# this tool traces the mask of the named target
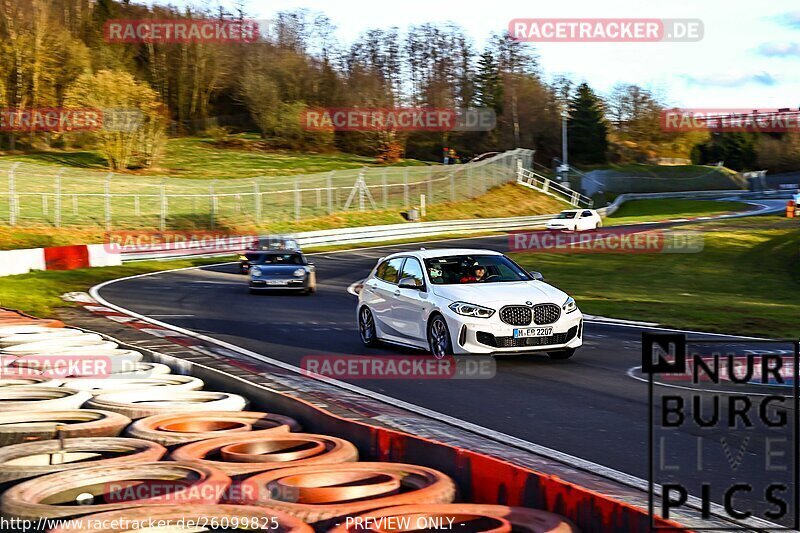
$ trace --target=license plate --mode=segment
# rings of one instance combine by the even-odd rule
[[[513,330],[513,338],[519,338],[552,336],[553,327],[535,327],[533,328],[521,328]]]
[[[281,280],[268,280],[266,281],[267,285],[276,286],[280,286],[287,285],[289,281]]]

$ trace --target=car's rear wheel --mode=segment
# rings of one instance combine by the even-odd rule
[[[571,358],[575,354],[576,350],[575,348],[571,349],[551,352],[548,352],[548,356],[552,359],[557,360],[565,360]]]
[[[359,330],[362,343],[366,346],[375,346],[378,342],[374,318],[371,311],[368,307],[365,306],[361,308],[359,315]]]
[[[452,355],[453,351],[450,334],[445,319],[440,315],[436,315],[429,321],[428,328],[428,342],[430,351],[438,360],[448,355]]]

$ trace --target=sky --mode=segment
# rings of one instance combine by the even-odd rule
[[[600,94],[607,94],[616,83],[634,83],[655,91],[670,105],[682,107],[756,109],[800,107],[800,3],[795,0],[773,0],[757,2],[741,0],[567,0],[543,2],[532,0],[404,0],[395,3],[372,0],[169,0],[133,0],[137,3],[233,7],[242,2],[252,18],[269,19],[278,11],[304,8],[326,14],[337,27],[337,37],[344,43],[350,42],[368,28],[406,27],[426,22],[442,23],[453,22],[462,27],[477,47],[481,47],[492,32],[505,31],[510,20],[517,18],[690,18],[703,20],[704,38],[698,42],[618,43],[543,43],[529,44],[537,53],[542,72],[547,80],[562,73],[577,82],[587,81]]]

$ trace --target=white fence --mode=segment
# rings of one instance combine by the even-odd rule
[[[188,179],[106,174],[84,170],[0,160],[0,173],[7,175],[5,180],[0,179],[0,223],[13,226],[100,227],[107,230],[145,228],[208,228],[260,226],[276,222],[290,222],[355,210],[407,209],[420,204],[423,194],[427,205],[464,200],[485,194],[490,188],[517,180],[517,169],[532,167],[533,150],[515,149],[472,164],[450,165],[371,167],[289,177],[257,177],[246,179]]]

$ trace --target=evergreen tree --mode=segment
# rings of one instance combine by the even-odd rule
[[[606,163],[606,159],[608,126],[605,121],[603,104],[601,100],[586,83],[582,83],[578,88],[569,105],[568,131],[568,144],[570,160],[575,163],[594,164]]]
[[[480,55],[475,82],[476,100],[479,106],[492,109],[500,116],[503,112],[503,87],[498,64],[491,52],[487,51]]]

